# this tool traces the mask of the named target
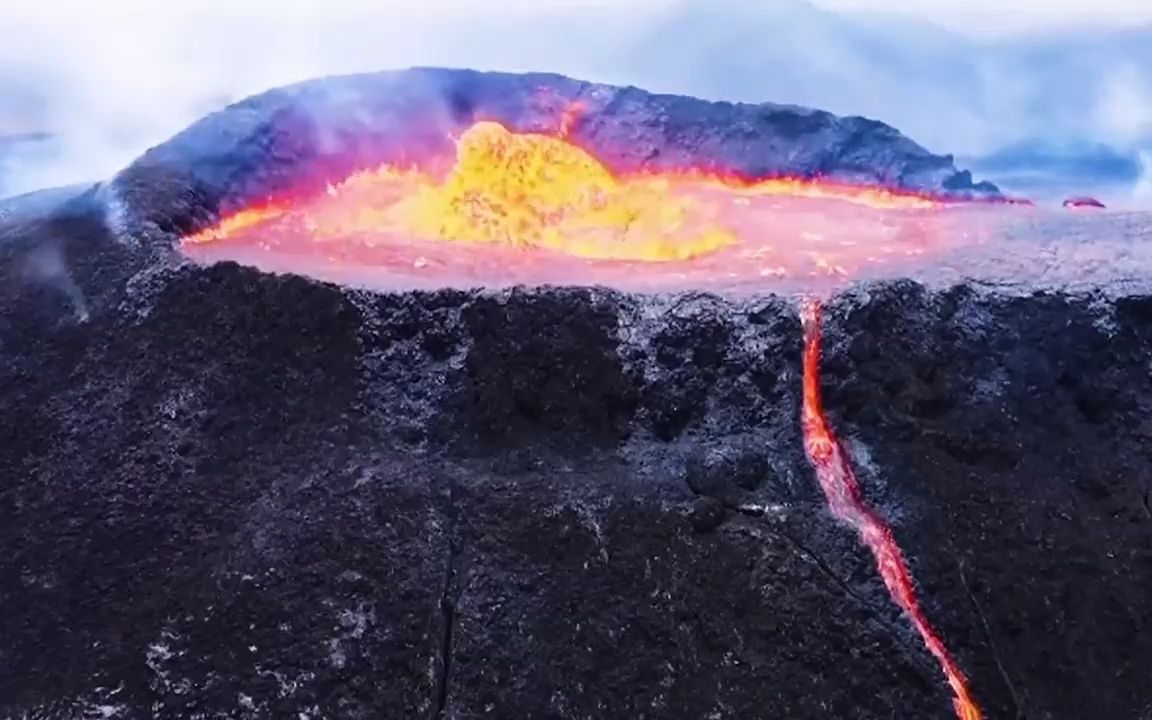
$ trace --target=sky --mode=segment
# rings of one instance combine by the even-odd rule
[[[501,0],[495,5],[483,0],[421,0],[417,2],[388,0],[187,0],[5,0],[0,5],[0,28],[40,26],[72,27],[105,20],[147,23],[160,18],[200,17],[274,18],[277,23],[300,24],[315,20],[319,14],[355,17],[455,15],[464,12],[482,12],[497,5],[502,12],[548,12],[563,8],[599,6],[613,10],[625,5],[655,7],[672,5],[678,0]],[[1152,23],[1152,2],[1145,0],[919,0],[811,0],[816,4],[833,10],[893,12],[927,19],[951,28],[977,34],[1025,33],[1046,28],[1075,26],[1085,22],[1096,24],[1129,24]],[[770,5],[775,0],[759,0]]]
[[[1006,34],[1029,33],[1041,29],[1067,28],[1080,25],[1086,22],[1097,25],[1120,25],[1152,23],[1152,3],[1148,0],[851,0],[815,0],[816,4],[835,10],[896,12],[913,15],[953,29],[977,35],[1002,36]]]
[[[320,75],[416,65],[470,66],[485,69],[558,71],[586,79],[639,85],[655,90],[737,100],[794,102],[888,121],[938,152],[981,151],[995,141],[1030,132],[1019,113],[1052,95],[1052,87],[1016,74],[1010,66],[976,64],[962,70],[972,77],[944,79],[945,69],[919,67],[921,55],[901,56],[895,74],[889,57],[864,57],[839,34],[820,26],[793,33],[792,18],[806,15],[797,25],[813,20],[799,0],[0,0],[0,136],[35,130],[49,131],[65,145],[61,163],[28,162],[18,169],[21,189],[104,177],[222,103],[275,86]],[[906,13],[980,38],[1097,24],[1132,25],[1152,22],[1151,0],[813,0],[819,6],[841,12]],[[1085,123],[1103,128],[1108,139],[1140,139],[1152,130],[1152,73],[1138,61],[1104,59],[1106,82],[1089,81],[1088,99],[1069,96],[1070,118],[1088,104],[1102,119]],[[715,34],[701,44],[697,24],[682,25],[679,36],[650,37],[661,16],[692,2]],[[902,50],[919,42],[941,62],[967,58],[967,47],[936,47],[915,28],[884,42]],[[745,31],[742,16],[756,17],[779,34],[743,40],[738,48],[725,37]],[[553,35],[533,33],[515,19],[532,15],[553,17]],[[978,103],[967,96],[937,97],[949,83],[980,85]],[[657,42],[626,62],[598,62],[611,51]],[[46,94],[44,103],[19,102],[29,87]],[[563,18],[579,10],[580,31],[569,31]],[[766,75],[760,65],[792,67],[793,72]],[[796,44],[786,57],[770,47],[790,43]],[[688,65],[662,75],[662,65]],[[950,114],[951,123],[939,123],[940,113]]]

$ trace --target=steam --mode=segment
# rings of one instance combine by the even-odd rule
[[[1133,197],[1142,207],[1152,205],[1152,152],[1148,151],[1141,151],[1138,156],[1140,161],[1141,171],[1140,176],[1133,189]]]
[[[80,0],[3,0],[0,13],[0,195],[104,178],[207,112],[264,89],[322,75],[418,65],[468,66],[481,69],[554,71],[588,79],[720,99],[808,104],[845,114],[862,114],[889,122],[934,151],[976,156],[1022,139],[1086,140],[1129,149],[1146,146],[1152,131],[1152,89],[1145,67],[1152,67],[1152,30],[1117,45],[1106,32],[1090,39],[1044,38],[980,40],[909,18],[857,16],[827,10],[800,0],[504,0],[496,5],[470,0],[424,0],[414,3],[333,0],[293,3],[271,0],[171,0],[161,3],[102,0],[100,15],[79,11]],[[40,141],[5,142],[6,137],[43,132]],[[863,2],[818,0],[846,8]]]
[[[6,123],[49,134],[50,142],[27,145],[8,157],[8,192],[100,179],[124,166],[146,148],[163,141],[205,113],[254,92],[317,75],[370,69],[420,58],[409,28],[392,22],[359,22],[347,12],[355,5],[337,0],[325,4],[332,35],[325,37],[305,26],[303,12],[250,0],[226,9],[219,0],[203,2],[133,4],[108,2],[107,16],[93,25],[89,14],[55,10],[50,2],[42,12],[30,7],[0,10],[0,30],[6,39],[0,48],[0,78],[10,66],[16,81],[45,97],[39,108],[0,108],[0,132]]]
[[[1125,63],[1114,68],[1104,79],[1100,100],[1096,108],[1097,123],[1103,135],[1122,145],[1137,143],[1152,137],[1152,85],[1139,67],[1131,63]]]
[[[22,269],[23,281],[40,283],[53,288],[65,296],[71,306],[73,314],[77,321],[84,322],[88,320],[90,312],[87,300],[82,290],[75,281],[66,263],[63,250],[58,242],[48,241],[32,249],[25,257]]]
[[[1152,141],[1152,81],[1143,69],[1131,62],[1123,62],[1114,66],[1102,85],[1095,111],[1098,135],[1110,139],[1110,144],[1117,149],[1134,153],[1139,163],[1139,175],[1131,189],[1131,201],[1138,207],[1148,207],[1152,202],[1152,153],[1147,148]]]

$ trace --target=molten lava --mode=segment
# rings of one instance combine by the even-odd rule
[[[966,679],[958,665],[931,626],[917,599],[913,579],[891,530],[880,516],[866,504],[848,457],[829,425],[822,408],[819,386],[820,332],[819,304],[810,300],[804,307],[803,400],[802,425],[806,451],[833,515],[854,528],[873,555],[879,572],[891,596],[910,619],[930,653],[938,660],[954,696],[953,701],[958,720],[980,720],[981,714],[969,692]]]
[[[262,244],[294,243],[367,248],[417,242],[441,242],[549,250],[581,258],[646,261],[682,260],[706,255],[742,243],[751,233],[780,230],[779,215],[767,216],[765,200],[770,204],[789,198],[843,201],[857,207],[922,211],[939,207],[938,201],[916,194],[795,179],[750,180],[706,171],[615,173],[566,136],[573,121],[567,114],[557,135],[512,132],[495,122],[476,122],[457,139],[454,165],[445,174],[386,165],[348,177],[318,196],[275,201],[247,208],[186,239],[187,245],[256,239]],[[846,274],[848,265],[817,239],[806,252],[777,247],[777,263],[764,266],[786,272],[799,256],[810,262],[816,274]],[[887,251],[879,248],[868,251],[869,262]],[[764,260],[766,248],[760,247],[756,257]]]
[[[667,181],[653,178],[620,182],[590,154],[560,138],[543,135],[511,133],[499,124],[484,121],[471,127],[459,140],[456,163],[444,181],[409,175],[410,185],[393,197],[396,172],[388,170],[354,176],[332,192],[337,200],[313,215],[312,233],[320,238],[388,231],[440,241],[494,243],[514,247],[536,247],[566,252],[580,257],[647,260],[682,259],[704,254],[735,241],[735,237],[716,222],[713,209],[686,195],[670,193]]]

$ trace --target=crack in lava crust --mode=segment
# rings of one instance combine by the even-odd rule
[[[805,449],[833,515],[854,528],[875,559],[877,568],[891,596],[909,618],[929,651],[938,661],[954,695],[953,704],[959,720],[981,720],[981,714],[970,694],[965,676],[943,642],[931,626],[916,596],[915,586],[906,562],[891,530],[880,516],[866,504],[848,456],[830,426],[823,412],[819,388],[820,332],[820,304],[813,299],[803,304],[802,315],[804,330],[802,427]]]

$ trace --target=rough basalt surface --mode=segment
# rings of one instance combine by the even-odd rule
[[[587,82],[552,74],[485,73],[468,70],[424,68],[318,79],[256,95],[205,118],[171,140],[147,152],[115,181],[130,206],[141,211],[141,221],[181,232],[202,229],[221,213],[287,193],[322,189],[356,171],[386,163],[422,165],[454,156],[453,139],[478,120],[495,120],[518,132],[558,133],[568,113],[570,138],[617,170],[706,168],[756,178],[781,176],[816,178],[959,196],[1000,197],[996,187],[956,168],[952,157],[933,154],[885,123],[859,117],[841,117],[815,109],[767,103],[754,105],[717,102]]]
[[[112,236],[99,190],[80,194],[48,214],[7,212],[0,239],[0,718],[553,718],[559,719],[953,718],[940,669],[894,604],[852,531],[832,519],[803,453],[800,431],[801,327],[796,306],[778,297],[722,298],[698,292],[644,297],[594,288],[378,294],[223,263],[200,268],[156,248]],[[1146,718],[1152,709],[1147,670],[1152,664],[1152,458],[1150,448],[1152,298],[1053,294],[1012,296],[899,282],[861,287],[826,304],[822,382],[830,418],[850,449],[868,499],[891,524],[910,562],[926,612],[961,665],[987,718]]]

